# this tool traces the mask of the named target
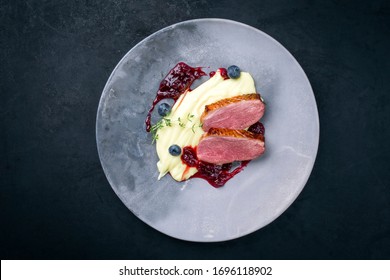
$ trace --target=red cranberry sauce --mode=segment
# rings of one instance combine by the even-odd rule
[[[217,69],[219,70],[221,75],[224,79],[224,80],[229,79],[228,72],[227,74],[227,69],[225,68],[221,68]]]
[[[225,68],[219,68],[218,70],[220,71],[220,75],[222,76],[224,80],[229,79],[229,77],[227,73],[227,69]],[[214,76],[216,73],[216,71],[211,71],[209,74],[210,78]]]
[[[248,129],[248,131],[253,133],[255,134],[259,134],[264,135],[265,133],[265,129],[263,124],[259,121],[251,125]]]
[[[192,167],[196,167],[196,169],[198,165],[198,161],[196,149],[190,146],[187,146],[183,148],[181,158],[182,162],[186,164],[187,166]]]
[[[228,181],[241,171],[242,171],[249,161],[244,161],[240,162],[238,167],[231,171],[232,163],[220,165],[213,164],[205,162],[198,160],[196,153],[196,148],[189,146],[183,147],[183,152],[181,156],[181,159],[183,163],[190,167],[194,167],[198,169],[198,172],[193,175],[192,178],[199,178],[207,180],[213,187],[218,188],[224,186],[226,183]]]
[[[175,101],[179,98],[182,93],[189,89],[193,82],[203,76],[208,75],[199,67],[191,67],[183,62],[179,62],[175,67],[171,69],[167,75],[161,82],[155,98],[149,111],[145,121],[146,127],[146,131],[149,132],[151,128],[151,115],[157,103],[164,99],[172,99]]]

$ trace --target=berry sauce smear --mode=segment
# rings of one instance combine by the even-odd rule
[[[185,91],[190,89],[190,87],[194,81],[202,77],[208,75],[199,67],[192,67],[188,65],[183,62],[179,62],[175,67],[171,69],[167,75],[161,82],[155,98],[145,120],[146,127],[146,131],[150,133],[151,125],[151,115],[155,107],[161,100],[166,99],[173,99],[176,103],[176,101]]]
[[[181,157],[182,162],[189,167],[193,167],[197,168],[198,172],[194,174],[191,178],[200,178],[208,181],[213,187],[218,188],[223,186],[232,178],[246,167],[250,161],[243,161],[239,162],[239,166],[232,170],[232,163],[222,164],[224,165],[218,165],[205,162],[198,160],[197,156],[196,147],[187,146],[183,148],[183,151]]]

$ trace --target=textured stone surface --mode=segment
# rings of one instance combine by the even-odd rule
[[[0,110],[0,208],[1,215],[0,258],[77,259],[149,259],[211,259],[215,258],[244,259],[320,259],[390,258],[390,178],[389,173],[390,149],[388,144],[390,132],[389,27],[390,8],[388,1],[277,1],[166,1],[164,5],[159,1],[3,1],[0,5],[0,91],[2,99]],[[321,131],[318,157],[311,177],[297,201],[276,221],[257,232],[233,241],[211,244],[202,244],[179,241],[157,232],[132,215],[116,196],[106,180],[96,151],[95,130],[96,110],[102,90],[113,68],[127,51],[146,36],[166,26],[184,20],[201,17],[216,17],[232,19],[254,26],[274,37],[292,53],[306,72],[315,93],[320,117]]]

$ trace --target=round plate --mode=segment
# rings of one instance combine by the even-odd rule
[[[270,36],[248,25],[224,19],[199,19],[179,23],[160,30],[143,40],[127,53],[113,71],[103,91],[98,110],[96,128],[98,152],[105,174],[114,191],[125,205],[140,219],[157,230],[176,238],[193,241],[208,242],[234,239],[258,230],[274,220],[284,212],[299,195],[307,181],[314,163],[319,143],[319,120],[315,99],[309,82],[302,68],[288,51]],[[214,188],[202,179],[193,179],[183,182],[176,182],[168,175],[158,181],[157,156],[151,136],[145,130],[144,120],[161,81],[172,67],[181,61],[193,66],[202,66],[208,72],[234,64],[239,66],[244,71],[251,73],[255,81],[257,90],[261,93],[267,104],[266,113],[262,120],[265,126],[266,151],[263,156],[253,161],[240,173],[220,189]]]

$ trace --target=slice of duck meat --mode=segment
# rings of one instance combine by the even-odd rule
[[[254,133],[244,130],[238,130],[219,128],[210,128],[208,132],[203,135],[197,147],[197,156],[199,160],[215,164],[219,164],[230,163],[236,161],[244,161],[253,159],[263,154],[265,150],[265,140],[263,135]]]
[[[251,94],[245,94],[223,99],[211,104],[205,106],[205,109],[201,117],[201,121],[203,124],[203,129],[206,133],[211,127],[218,128],[244,129],[255,123],[263,116],[265,109],[265,105],[262,100],[260,94],[256,93]]]

